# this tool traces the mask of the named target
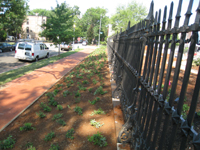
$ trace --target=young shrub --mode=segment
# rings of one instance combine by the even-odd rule
[[[67,90],[63,92],[63,96],[65,97],[70,94],[71,94],[71,92]]]
[[[89,121],[91,122],[90,123],[91,125],[97,127],[95,128],[99,128],[104,125],[104,123],[102,124],[99,122],[95,121],[95,119],[93,119]]]
[[[92,81],[94,85],[98,82],[96,79],[93,79]]]
[[[10,134],[9,138],[8,136],[7,139],[2,140],[4,141],[0,141],[0,149],[3,149],[1,150],[6,149],[13,148],[15,143],[15,141]]]
[[[52,120],[56,120],[62,117],[64,115],[61,113],[57,113],[59,114],[55,114],[52,119]]]
[[[69,130],[68,130],[66,134],[66,137],[72,139],[74,139],[73,135],[75,132],[73,128]]]
[[[43,108],[44,111],[49,112],[51,111],[51,108],[42,102],[41,101],[40,107]]]
[[[80,97],[81,95],[79,92],[79,90],[75,92],[75,97]]]
[[[48,104],[53,106],[57,106],[58,104],[58,102],[53,99],[55,98],[52,98],[48,99],[49,103]]]
[[[90,83],[86,80],[82,81],[83,84],[87,84]]]
[[[101,85],[94,93],[94,95],[99,94],[103,95],[103,94],[107,93],[107,91],[103,91],[103,87]]]
[[[39,116],[41,118],[43,118],[47,116],[42,112],[41,111],[38,113],[36,113],[38,117]]]
[[[59,119],[55,121],[57,122],[57,123],[63,126],[67,125],[66,124],[66,122],[64,121],[65,120]]]
[[[46,142],[51,140],[51,139],[55,137],[55,133],[51,131],[51,132],[46,135],[44,139],[45,142],[46,140]]]
[[[49,150],[59,150],[60,148],[58,144],[51,144],[51,146]]]
[[[30,146],[30,148],[29,146],[27,150],[36,150],[36,148],[32,146]]]
[[[78,106],[77,105],[74,109],[75,113],[76,112],[80,115],[82,115],[82,108]]]
[[[62,105],[57,105],[57,110],[63,110],[63,109]]]
[[[98,132],[96,133],[98,134],[93,134],[93,136],[89,137],[91,136],[88,136],[88,140],[89,142],[93,142],[94,145],[98,145],[100,147],[104,147],[108,145],[106,139],[106,137],[105,137]]]
[[[24,131],[35,130],[35,129],[36,128],[32,127],[32,123],[25,123],[23,127],[20,127],[20,131]]]
[[[91,113],[91,116],[96,115],[106,114],[105,113],[100,107],[98,110],[93,110],[95,111]]]
[[[88,91],[91,92],[92,92],[93,88],[89,88]]]
[[[98,96],[95,100],[91,101],[89,99],[89,103],[93,105],[97,103],[96,102],[100,100],[100,98]]]

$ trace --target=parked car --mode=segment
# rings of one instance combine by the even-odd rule
[[[15,41],[15,37],[13,36],[8,36],[6,39],[6,41]]]
[[[19,42],[16,47],[15,54],[15,58],[19,59],[20,60],[37,61],[41,58],[46,58],[44,57],[48,58],[49,56],[49,50],[47,49],[50,49],[46,46],[47,45],[41,42]]]
[[[84,40],[82,43],[83,46],[86,46],[87,44],[86,40],[85,42]]]
[[[72,48],[71,44],[67,44],[63,42],[62,44],[61,42],[60,48],[61,46],[61,50],[67,50],[68,51],[72,49]]]
[[[12,45],[11,45],[7,43],[0,43],[0,53],[3,52],[8,51],[12,51],[13,49]]]

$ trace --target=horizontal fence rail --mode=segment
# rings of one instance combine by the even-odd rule
[[[154,4],[152,0],[147,18],[131,27],[129,21],[126,31],[118,33],[109,38],[107,44],[109,64],[112,71],[112,78],[116,81],[117,87],[113,93],[113,97],[119,97],[124,117],[125,122],[118,136],[118,142],[125,143],[130,143],[132,149],[139,150],[147,149],[152,150],[172,149],[177,150],[191,149],[200,150],[200,100],[199,96],[200,80],[200,73],[198,68],[196,74],[191,73],[194,56],[198,39],[198,33],[200,30],[200,0],[196,11],[194,24],[189,25],[189,21],[192,14],[191,12],[193,4],[193,0],[189,1],[187,12],[186,12],[183,25],[179,25],[182,5],[182,0],[179,0],[176,16],[175,17],[174,26],[172,26],[173,2],[171,4],[167,21],[167,7],[164,8],[163,18],[160,10],[154,14]],[[193,81],[194,84],[191,91],[191,99],[187,100],[187,94],[188,84]],[[188,47],[187,57],[185,63],[184,69],[182,69],[184,53]],[[191,33],[190,39],[186,36]]]

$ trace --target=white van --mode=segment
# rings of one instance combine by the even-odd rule
[[[8,36],[6,39],[6,41],[15,41],[15,37],[13,36]]]
[[[50,49],[46,46],[47,45],[41,42],[38,43],[34,42],[20,42],[18,43],[17,43],[15,51],[15,58],[19,59],[19,60],[38,61],[38,59],[46,57],[47,59],[49,56],[49,50],[47,49]]]

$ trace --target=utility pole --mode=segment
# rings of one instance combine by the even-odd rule
[[[100,37],[101,25],[101,14],[100,17],[100,24],[99,33],[99,37],[98,46],[100,46]]]

